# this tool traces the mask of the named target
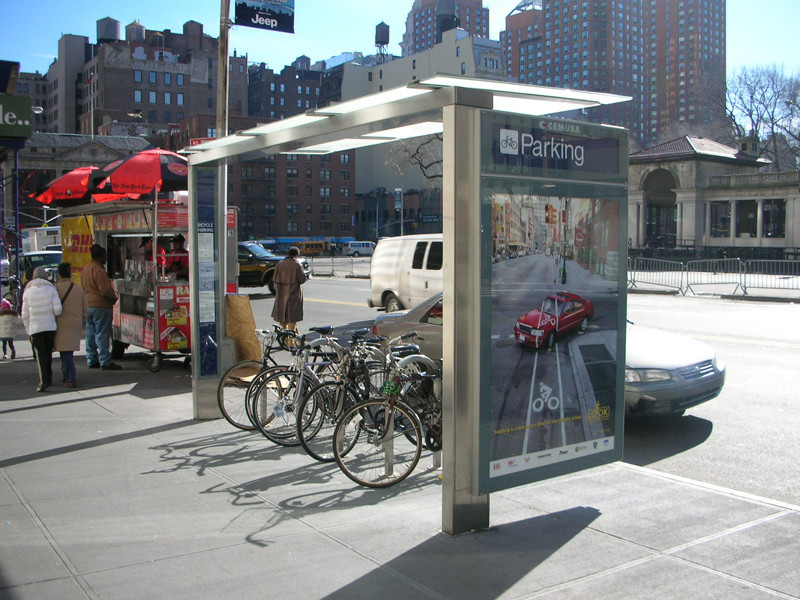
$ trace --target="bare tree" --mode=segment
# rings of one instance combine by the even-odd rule
[[[386,162],[387,166],[399,173],[403,173],[405,169],[409,167],[418,168],[424,178],[429,180],[442,178],[442,133],[428,136],[408,139],[395,142],[391,145],[389,156]]]
[[[796,159],[800,154],[800,105],[800,80],[793,74],[786,75],[782,67],[767,67],[743,68],[729,80],[727,94],[728,114],[735,127],[736,132],[739,137],[750,135],[757,136],[762,145],[763,154],[772,161],[772,170],[778,171],[796,168]],[[786,164],[786,147],[790,148],[795,164]]]

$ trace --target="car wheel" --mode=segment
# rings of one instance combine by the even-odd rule
[[[587,330],[588,324],[588,318],[584,317],[580,325],[579,330],[582,334],[583,333]]]
[[[359,257],[360,255],[358,251],[357,251],[353,253],[354,258],[355,257]]]
[[[275,293],[275,285],[273,279],[273,273],[271,272],[265,275],[262,282],[262,286],[268,287],[270,293],[274,295]]]
[[[385,312],[395,312],[401,310],[402,306],[398,298],[394,294],[390,293],[386,298],[384,304]]]
[[[545,348],[549,350],[550,350],[554,347],[555,343],[555,333],[552,329],[547,335],[545,342]]]

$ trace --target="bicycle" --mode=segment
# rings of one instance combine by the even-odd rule
[[[365,329],[353,333],[353,337],[350,347],[346,349],[335,375],[332,380],[319,383],[304,394],[297,407],[296,435],[305,451],[313,458],[321,462],[333,462],[333,431],[339,417],[347,407],[368,399],[379,388],[383,381],[385,356],[378,348],[378,343],[387,338],[364,338],[369,331]]]
[[[247,390],[254,378],[259,374],[279,365],[272,354],[279,351],[290,351],[291,340],[297,336],[296,332],[274,325],[272,331],[256,329],[256,334],[259,338],[262,348],[262,355],[260,360],[250,359],[237,362],[225,371],[218,385],[217,392],[218,406],[223,417],[233,426],[243,430],[252,430],[256,429],[247,414],[246,397]]]
[[[341,362],[344,350],[331,335],[333,327],[320,327],[309,329],[324,336],[307,342],[305,335],[296,338],[297,349],[293,350],[294,359],[289,366],[276,367],[272,371],[257,375],[248,387],[246,401],[249,417],[253,425],[269,440],[279,445],[294,446],[301,444],[296,435],[296,422],[295,409],[300,399],[315,385],[319,384],[330,371],[332,366]]]
[[[431,411],[430,415],[419,408],[422,401],[415,384],[436,379],[441,375],[437,372],[432,374],[416,372],[403,374],[404,361],[418,360],[421,355],[413,355],[398,362],[382,387],[384,398],[376,398],[361,402],[345,410],[336,425],[333,434],[333,451],[336,462],[346,476],[360,485],[375,488],[389,487],[405,479],[415,468],[420,458],[423,446],[423,422],[420,415],[425,416],[427,429],[425,436],[426,444],[435,449],[441,449],[440,427],[441,409]],[[439,418],[435,424],[430,417],[437,414]]]

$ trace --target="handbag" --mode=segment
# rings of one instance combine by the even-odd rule
[[[59,298],[63,306],[63,304],[75,285],[74,282],[71,282],[69,287],[65,293],[63,297]]]

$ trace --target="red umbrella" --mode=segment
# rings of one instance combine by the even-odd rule
[[[151,149],[142,151],[128,158],[112,162],[92,174],[91,179],[96,189],[113,193],[132,194],[130,193],[145,194],[153,192],[188,190],[188,159],[174,152],[160,149]]]
[[[49,182],[45,187],[43,192],[35,197],[38,201],[48,205],[55,202],[62,206],[86,203],[91,201],[88,190],[88,182],[90,174],[99,168],[95,166],[88,166],[86,167],[79,167]]]
[[[37,201],[50,205],[57,205],[61,207],[73,206],[95,202],[106,202],[126,197],[126,194],[104,193],[89,193],[89,179],[92,173],[99,170],[95,165],[85,167],[79,167],[51,181],[45,186],[44,191],[35,197]]]

